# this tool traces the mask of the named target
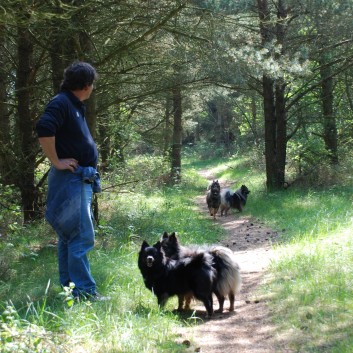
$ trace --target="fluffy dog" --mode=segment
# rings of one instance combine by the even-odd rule
[[[209,185],[208,189],[209,189],[206,196],[206,200],[208,207],[210,215],[213,216],[214,220],[216,219],[216,214],[221,204],[221,195],[220,197],[221,189],[220,185],[218,181],[219,180],[214,180],[211,185]]]
[[[167,232],[164,232],[161,239],[161,244],[166,256],[171,259],[180,260],[195,256],[195,254],[205,253],[211,255],[212,259],[212,266],[216,271],[216,276],[214,281],[213,290],[219,302],[219,308],[217,312],[223,313],[224,300],[227,295],[229,298],[230,304],[229,311],[234,311],[235,294],[239,292],[241,284],[241,280],[239,266],[236,261],[234,254],[230,249],[218,245],[200,247],[198,246],[181,246],[175,232],[171,233],[169,236]],[[178,310],[183,310],[184,300],[185,300],[184,310],[188,310],[193,295],[189,294],[184,296],[179,296],[179,303]]]
[[[221,216],[225,215],[226,217],[230,208],[234,208],[239,210],[241,213],[246,203],[248,195],[250,192],[248,188],[244,185],[242,185],[239,189],[234,192],[232,190],[228,189],[223,189],[220,194],[221,198],[221,202],[220,206]]]
[[[165,305],[169,297],[176,295],[182,297],[191,293],[199,300],[203,302],[209,318],[213,313],[213,304],[212,293],[216,271],[212,265],[212,257],[206,253],[196,253],[184,258],[176,260],[166,258],[160,241],[151,246],[145,241],[143,241],[138,258],[138,266],[142,275],[146,287],[152,291],[157,296],[158,304],[162,307]]]

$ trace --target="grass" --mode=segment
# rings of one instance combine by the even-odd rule
[[[291,334],[290,341],[293,348],[306,352],[352,352],[353,345],[352,332],[353,325],[351,319],[353,312],[352,285],[353,271],[351,254],[353,249],[351,231],[347,230],[317,238],[310,237],[306,240],[301,240],[294,244],[281,247],[282,256],[274,265],[265,290],[272,293],[271,307],[276,317],[276,323],[285,340],[285,335]]]
[[[13,351],[21,352],[21,345],[29,347],[35,352],[124,352],[132,353],[137,352],[185,352],[187,347],[180,342],[179,328],[188,326],[199,320],[192,315],[188,318],[181,318],[171,311],[177,306],[177,299],[173,298],[169,301],[165,310],[159,310],[156,297],[145,287],[137,266],[137,255],[143,239],[153,243],[158,240],[164,230],[170,232],[176,230],[184,243],[213,243],[224,235],[223,231],[208,220],[207,216],[197,211],[193,199],[205,190],[206,181],[190,170],[184,177],[185,182],[181,185],[171,188],[156,189],[153,193],[148,189],[146,193],[138,191],[127,193],[106,193],[100,196],[101,218],[98,230],[96,247],[90,254],[92,272],[99,285],[98,289],[102,294],[111,296],[111,301],[100,303],[84,303],[67,306],[59,294],[63,291],[58,285],[56,247],[52,244],[55,240],[56,236],[44,222],[24,229],[18,229],[5,241],[12,250],[16,260],[10,264],[10,281],[0,283],[0,314],[10,308],[15,314],[2,316],[3,323],[13,335],[0,330],[1,343],[6,343],[1,353]],[[2,255],[6,254],[6,246],[4,242]],[[37,330],[33,329],[32,324],[37,325]],[[55,342],[54,346],[50,347],[50,342]]]
[[[351,318],[353,313],[353,258],[351,188],[348,184],[321,190],[293,188],[281,192],[265,193],[263,172],[256,170],[249,159],[235,156],[202,160],[196,160],[193,154],[184,163],[183,184],[172,188],[149,188],[123,193],[105,193],[100,196],[101,221],[97,233],[97,245],[90,255],[91,268],[102,294],[111,296],[111,301],[99,303],[83,303],[69,307],[59,294],[63,291],[58,285],[55,235],[44,222],[25,228],[17,227],[9,237],[0,243],[1,265],[7,270],[0,272],[0,352],[83,352],[87,353],[144,352],[149,353],[178,352],[182,353],[187,351],[178,334],[180,327],[191,326],[199,319],[194,317],[182,318],[172,312],[177,303],[175,297],[169,301],[165,310],[159,310],[155,296],[145,288],[137,266],[137,254],[143,239],[151,243],[158,240],[163,231],[177,231],[183,243],[213,243],[225,236],[225,232],[195,208],[194,198],[205,192],[206,182],[196,171],[203,169],[211,170],[216,177],[234,181],[232,189],[244,184],[251,190],[244,214],[260,219],[279,232],[280,244],[276,246],[277,260],[272,263],[266,282],[261,289],[261,295],[268,301],[277,329],[279,352],[284,345],[298,352],[353,352],[353,326]]]
[[[347,353],[353,351],[353,324],[351,319],[353,314],[353,243],[352,228],[353,224],[352,185],[336,185],[322,190],[294,188],[274,193],[266,193],[263,188],[263,184],[258,182],[259,173],[245,174],[247,162],[241,159],[227,162],[232,168],[224,169],[223,164],[216,161],[213,167],[217,177],[245,183],[252,190],[247,205],[247,213],[266,222],[270,226],[277,230],[280,235],[280,245],[276,246],[277,260],[272,263],[266,284],[262,288],[261,293],[268,302],[277,328],[279,351],[285,347],[290,348],[297,352],[314,352]]]

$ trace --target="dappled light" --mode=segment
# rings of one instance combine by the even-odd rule
[[[353,69],[352,62],[353,4],[351,0],[304,1],[282,0],[197,0],[45,1],[1,0],[0,17],[0,351],[26,353],[165,353],[208,352],[266,353],[303,352],[351,353],[353,349],[352,321],[353,119]],[[183,246],[219,245],[236,253],[243,276],[243,290],[235,298],[235,311],[206,316],[205,307],[195,302],[183,313],[175,311],[181,299],[175,294],[163,308],[159,308],[151,282],[147,290],[138,267],[138,253],[143,241],[154,245],[164,233],[176,232]],[[218,257],[206,253],[199,257],[207,260],[211,281],[223,272]],[[164,259],[163,268],[190,268],[187,259]],[[206,190],[213,180],[220,184],[211,203]],[[210,290],[204,299],[211,314]],[[222,295],[216,291],[213,303],[222,302]],[[83,271],[91,281],[81,281]],[[70,266],[76,259],[83,266]],[[225,307],[234,300],[226,298]],[[55,233],[48,222],[57,226]]]

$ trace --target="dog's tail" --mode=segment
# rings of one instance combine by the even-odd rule
[[[211,246],[209,250],[214,259],[214,265],[217,271],[217,282],[216,286],[219,293],[224,296],[237,294],[240,291],[241,283],[240,269],[238,263],[236,262],[234,253],[229,249],[222,246]]]

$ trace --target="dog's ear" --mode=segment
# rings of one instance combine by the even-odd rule
[[[250,190],[244,185],[242,185],[242,188],[245,193],[250,193]]]
[[[168,233],[165,231],[162,236],[162,240],[167,239],[168,239]]]
[[[146,240],[144,240],[141,246],[141,250],[143,250],[148,247],[149,247],[149,245]]]
[[[154,247],[159,251],[161,251],[161,242],[159,241],[152,246]]]
[[[169,241],[170,240],[174,242],[177,242],[177,237],[176,232],[172,232],[169,237]]]

